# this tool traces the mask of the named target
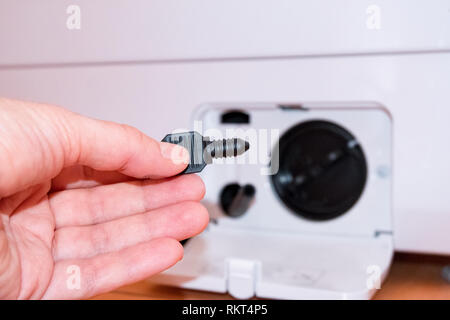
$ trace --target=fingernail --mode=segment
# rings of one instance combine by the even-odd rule
[[[160,147],[162,155],[164,158],[169,159],[175,164],[177,165],[182,164],[188,164],[189,162],[189,155],[188,150],[181,146],[169,143],[162,142]]]

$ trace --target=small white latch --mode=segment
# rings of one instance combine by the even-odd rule
[[[256,282],[257,278],[257,274],[259,263],[256,261],[241,259],[230,258],[226,260],[227,280],[227,287],[229,294],[238,299],[249,299],[255,295]]]

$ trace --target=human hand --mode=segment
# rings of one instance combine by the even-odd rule
[[[179,146],[155,141],[129,126],[87,118],[58,107],[4,99],[0,99],[0,299],[68,299],[85,298],[112,290],[117,287],[141,280],[170,267],[182,258],[183,249],[178,241],[198,234],[205,228],[209,220],[207,211],[199,202],[205,191],[201,179],[193,174],[169,178],[185,169],[189,156],[187,151]],[[70,277],[79,273],[79,286],[69,285]]]

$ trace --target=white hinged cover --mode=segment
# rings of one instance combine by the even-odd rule
[[[204,202],[210,213],[212,222],[206,231],[186,243],[184,259],[172,268],[153,280],[188,288],[230,293],[237,298],[259,297],[289,299],[365,299],[370,297],[380,285],[389,267],[393,252],[391,214],[391,118],[380,105],[372,103],[303,103],[304,110],[282,110],[275,104],[220,104],[204,105],[194,117],[203,121],[195,126],[200,126],[203,134],[225,133],[228,128],[241,129],[244,135],[247,129],[280,129],[280,135],[298,122],[319,119],[335,122],[353,133],[363,149],[367,160],[368,174],[365,190],[356,204],[342,216],[325,222],[314,222],[303,219],[293,214],[278,200],[269,182],[269,176],[261,174],[260,170],[264,165],[247,164],[223,165],[218,164],[207,166],[201,175],[205,182],[207,191]],[[255,201],[246,214],[238,218],[230,218],[223,214],[218,203],[219,195],[223,186],[230,182],[251,183],[257,188]],[[220,124],[220,116],[224,110],[236,109],[236,105],[247,112],[251,119],[249,125]],[[272,147],[278,141],[270,141]]]

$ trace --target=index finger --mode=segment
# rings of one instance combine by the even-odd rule
[[[136,178],[161,178],[175,175],[185,169],[189,161],[189,154],[187,150],[179,145],[163,142],[159,142],[147,136],[140,131],[133,127],[126,125],[80,117],[80,126],[77,128],[79,136],[79,155],[73,164],[80,164],[85,165],[97,170],[110,171],[114,170]]]

